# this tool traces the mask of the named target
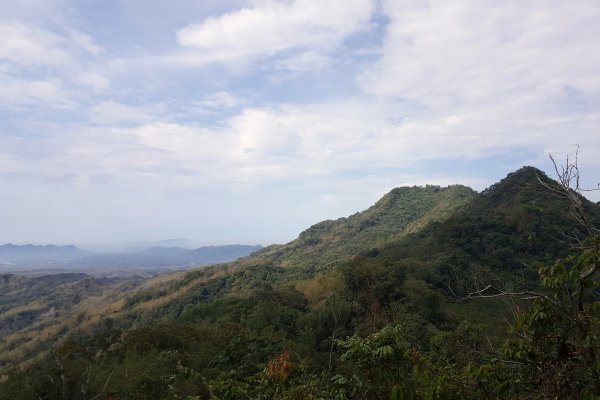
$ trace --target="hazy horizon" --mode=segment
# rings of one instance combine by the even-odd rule
[[[600,180],[600,51],[600,1],[586,0],[529,3],[518,1],[399,2],[390,0],[300,0],[140,1],[0,0],[0,184],[0,243],[68,244],[154,241],[182,237],[205,245],[286,243],[315,222],[347,216],[365,209],[395,186],[464,184],[480,191],[526,164],[553,174],[549,152],[560,162],[578,143],[583,186],[595,188]],[[588,198],[599,202],[599,192],[590,192]]]
[[[97,252],[137,252],[154,247],[194,249],[202,247],[241,245],[255,246],[258,245],[265,247],[265,245],[260,243],[209,243],[181,238],[179,239],[164,239],[158,240],[136,241],[110,242],[18,242],[8,242],[0,243],[0,246],[7,245],[24,246],[28,245],[39,246],[53,245],[60,246],[66,246],[73,245],[82,250]],[[170,243],[173,241],[177,241],[177,243]]]

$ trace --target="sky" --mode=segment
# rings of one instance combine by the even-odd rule
[[[319,220],[340,218],[367,208],[391,188],[408,185],[463,184],[480,191],[523,165],[533,165],[553,175],[548,153],[560,161],[578,145],[582,183],[595,188],[600,180],[600,3],[596,0],[457,0],[451,1],[353,0],[201,0],[71,0],[0,0],[0,243],[99,243],[186,238],[201,244],[285,243]],[[587,196],[598,202],[599,192]]]

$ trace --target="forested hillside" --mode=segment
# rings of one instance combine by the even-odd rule
[[[289,244],[270,247],[237,262],[164,277],[148,282],[101,313],[80,315],[87,329],[70,329],[51,351],[38,350],[43,357],[14,368],[6,366],[0,385],[0,399],[366,399],[599,398],[597,350],[600,322],[595,283],[600,254],[600,243],[589,227],[600,227],[600,207],[580,197],[556,196],[571,192],[533,168],[525,167],[480,194],[460,185],[443,188],[433,186],[394,189],[368,210],[349,217],[314,225]],[[590,226],[581,226],[580,210]],[[581,208],[573,207],[572,198],[580,200]]]
[[[143,279],[135,276],[104,278],[98,278],[80,273],[66,273],[31,277],[8,274],[0,274],[0,367],[17,364],[22,361],[34,359],[45,352],[58,339],[71,330],[85,328],[86,316],[95,315],[98,311],[110,312],[114,305],[120,301],[125,294],[139,287]]]

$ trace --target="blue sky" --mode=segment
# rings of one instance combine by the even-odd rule
[[[495,1],[300,0],[210,1],[108,0],[104,1],[0,0],[0,225],[0,243],[84,243],[153,240],[184,237],[205,244],[286,242],[313,223],[352,214],[369,206],[391,188],[404,185],[464,183],[480,191],[522,165],[533,165],[550,172],[549,152],[560,159],[578,144],[584,184],[595,186],[600,179],[600,4],[597,0]]]

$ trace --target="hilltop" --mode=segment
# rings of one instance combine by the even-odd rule
[[[382,246],[418,230],[430,223],[446,219],[456,210],[464,205],[476,195],[471,188],[459,185],[444,187],[429,185],[424,187],[417,186],[396,188],[386,194],[370,208],[345,218],[323,221],[312,226],[301,233],[297,239],[285,245],[265,249],[257,255],[277,266],[300,269],[310,272],[318,271],[332,264],[338,264],[361,251]]]

